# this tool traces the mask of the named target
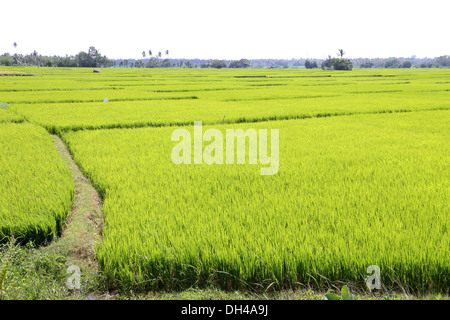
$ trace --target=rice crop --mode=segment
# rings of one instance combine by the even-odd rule
[[[22,122],[23,120],[23,116],[21,116],[7,110],[8,108],[8,104],[0,102],[0,125],[1,123],[12,122]]]
[[[0,123],[0,243],[7,242],[9,238],[13,237],[20,242],[24,243],[30,241],[39,244],[53,240],[60,232],[72,203],[74,187],[69,170],[63,164],[56,151],[51,138],[43,128],[27,123]]]
[[[377,264],[381,269],[382,281],[387,285],[399,282],[413,291],[432,290],[447,290],[449,286],[450,256],[449,164],[450,112],[443,111],[369,115],[212,126],[222,131],[228,128],[280,129],[280,166],[278,174],[271,176],[260,176],[260,165],[174,165],[171,160],[171,134],[175,128],[114,129],[63,133],[63,138],[73,153],[76,161],[101,193],[104,200],[104,241],[97,249],[97,257],[102,269],[111,281],[122,286],[164,288],[179,288],[212,283],[224,287],[245,287],[254,283],[279,288],[289,285],[318,285],[335,280],[361,282],[368,266]]]
[[[68,146],[76,161],[104,199],[104,219],[103,242],[96,249],[96,257],[106,278],[117,287],[174,289],[213,284],[225,288],[276,288],[312,286],[330,287],[330,280],[364,284],[367,267],[375,264],[381,268],[382,284],[393,287],[403,286],[414,292],[448,291],[450,259],[449,210],[449,166],[450,90],[448,69],[398,69],[338,71],[279,69],[222,70],[200,69],[103,69],[101,74],[94,74],[90,68],[5,68],[5,70],[32,73],[34,77],[0,77],[0,238],[13,236],[42,243],[58,235],[71,204],[73,185],[67,170],[58,158],[47,131],[60,135]],[[174,165],[171,160],[171,133],[180,127],[192,131],[194,121],[202,121],[205,129],[280,129],[280,166],[277,175],[260,176],[261,165]]]
[[[377,70],[355,70],[351,73],[316,70],[194,70],[143,70],[107,69],[103,74],[92,74],[84,70],[43,70],[41,75],[21,78],[15,83],[0,78],[0,100],[8,103],[11,111],[54,132],[69,130],[177,125],[189,123],[200,119],[205,123],[232,123],[304,118],[333,115],[431,110],[445,110],[450,108],[449,84],[444,80],[450,75],[447,70]],[[103,103],[105,96],[109,102]]]

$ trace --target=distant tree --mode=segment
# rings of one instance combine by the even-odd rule
[[[22,65],[23,61],[23,56],[18,54],[18,50],[17,49],[18,45],[15,41],[13,44],[14,50],[15,48],[14,63],[16,65]]]
[[[222,68],[226,68],[227,66],[226,62],[222,60],[213,60],[211,63],[211,67],[214,68],[220,69]]]
[[[430,68],[432,67],[432,63],[428,63],[424,62],[420,64],[419,67],[422,68]]]
[[[390,59],[386,61],[384,67],[387,68],[398,68],[400,64],[398,60],[394,58],[395,59]]]
[[[148,61],[147,63],[147,67],[150,68],[158,68],[160,67],[160,63],[159,59],[155,58],[156,57],[151,57]]]
[[[360,64],[360,68],[372,68],[374,65],[374,63],[370,62],[365,62]]]
[[[305,63],[304,64],[306,69],[311,69],[311,62],[309,60],[305,60]]]
[[[88,53],[82,51],[77,54],[74,59],[77,67],[106,67],[114,65],[114,61],[109,59],[105,56],[102,56],[99,52],[95,47],[90,47],[88,51]],[[121,64],[124,65],[124,62]]]
[[[169,68],[171,67],[171,63],[169,59],[165,59],[160,63],[160,67],[165,68]]]
[[[92,67],[94,63],[92,60],[92,59],[86,52],[80,51],[75,57],[77,63],[77,67]]]
[[[241,67],[244,68],[249,68],[251,66],[251,62],[247,59],[241,59],[240,62]]]
[[[1,56],[0,57],[0,65],[7,66],[12,66],[14,63],[14,61],[9,54],[5,54]]]
[[[148,52],[150,58],[152,55],[152,50],[150,50]]]
[[[91,46],[90,48],[89,46],[88,54],[93,62],[93,65],[90,66],[94,67],[98,67],[99,65],[98,60],[100,55],[99,54],[98,50],[93,46]]]
[[[158,57],[161,58],[162,57],[162,53],[160,52],[158,52]]]
[[[228,66],[230,68],[241,68],[239,61],[235,60],[237,61],[231,61]]]
[[[167,57],[169,54],[169,50],[166,50],[165,53]]]
[[[332,59],[331,63],[333,67],[334,70],[352,70],[353,66],[352,62],[348,59],[344,59],[343,58],[339,59]]]
[[[32,54],[33,58],[34,56],[34,61],[35,65],[39,67],[38,60],[38,54],[36,50],[34,50]]]
[[[403,61],[401,65],[400,64],[400,68],[411,68],[412,64],[412,62],[410,61]]]
[[[146,55],[146,53],[144,50],[142,53],[143,58],[145,59]]]
[[[323,70],[352,70],[353,68],[353,63],[348,59],[344,59],[343,56],[345,53],[343,49],[339,49],[338,52],[338,56],[340,56],[340,58],[333,58],[329,55],[327,60],[323,61],[321,66]]]
[[[323,70],[352,70],[353,68],[353,64],[349,59],[339,58],[333,58],[329,55],[327,60],[323,61],[321,66]],[[343,55],[344,53],[342,49],[339,50]]]
[[[305,60],[305,63],[304,64],[306,69],[312,69],[317,68],[317,63],[318,62],[314,61]]]
[[[207,62],[203,63],[199,66],[202,68],[211,68],[211,61],[209,61]]]
[[[450,67],[450,57],[449,55],[443,55],[445,56],[441,56],[437,58],[436,58],[435,62],[437,66],[442,67]]]
[[[329,58],[324,61],[323,61],[321,66],[323,70],[332,69],[333,65],[332,67],[332,59],[330,55],[327,57]]]
[[[230,62],[229,66],[227,67],[232,68],[249,68],[250,66],[251,65],[249,60],[247,59],[241,59],[238,61],[234,61]]]

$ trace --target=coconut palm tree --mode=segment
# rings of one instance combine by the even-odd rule
[[[343,56],[345,53],[343,49],[339,49],[338,52],[338,54],[342,60]]]
[[[152,55],[152,51],[150,50],[148,52],[150,58]]]
[[[16,53],[17,55],[17,44],[15,41],[13,44],[14,49],[15,47]]]
[[[38,54],[36,50],[34,50],[32,54],[34,56],[36,65],[37,66],[39,67],[38,62]]]
[[[143,58],[147,57],[146,56],[146,52],[144,50],[142,53]]]

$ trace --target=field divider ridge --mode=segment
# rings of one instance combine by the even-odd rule
[[[278,121],[287,120],[297,120],[346,116],[372,114],[401,113],[420,112],[441,111],[450,110],[450,107],[435,107],[437,108],[411,109],[388,109],[363,112],[322,112],[311,114],[278,115],[263,117],[246,117],[231,119],[226,119],[214,121],[202,120],[204,125],[219,125],[228,124],[251,123]],[[121,124],[121,123],[101,125],[91,125],[69,126],[60,127],[55,125],[43,125],[50,133],[59,135],[60,133],[72,131],[95,130],[118,129],[154,128],[165,127],[180,127],[193,126],[195,121],[194,120],[190,121],[180,121],[164,123],[162,122],[150,122],[128,123]]]

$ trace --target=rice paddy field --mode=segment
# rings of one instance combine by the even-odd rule
[[[52,139],[43,128],[27,123],[0,123],[0,243],[6,242],[9,236],[13,236],[21,242],[32,241],[37,244],[53,240],[59,235],[68,212],[72,204],[74,186],[68,169],[64,166],[55,149]]]
[[[101,74],[92,74],[92,69],[36,68],[5,68],[35,75],[24,77],[0,77],[0,180],[0,226],[3,237],[15,234],[32,239],[37,234],[56,235],[70,208],[73,190],[70,175],[60,162],[52,145],[50,133],[62,138],[79,166],[102,196],[104,217],[103,240],[95,249],[96,260],[109,283],[115,286],[148,289],[179,289],[212,284],[222,288],[320,286],[339,281],[364,285],[367,266],[378,265],[383,285],[408,287],[412,292],[448,292],[450,271],[450,148],[450,69],[376,69],[345,71],[254,69],[103,69]],[[171,152],[176,143],[171,140],[172,131],[183,128],[193,134],[194,121],[203,121],[203,131],[213,128],[223,133],[228,129],[279,129],[279,170],[275,175],[264,176],[259,173],[264,164],[217,164],[175,165],[171,159]]]

